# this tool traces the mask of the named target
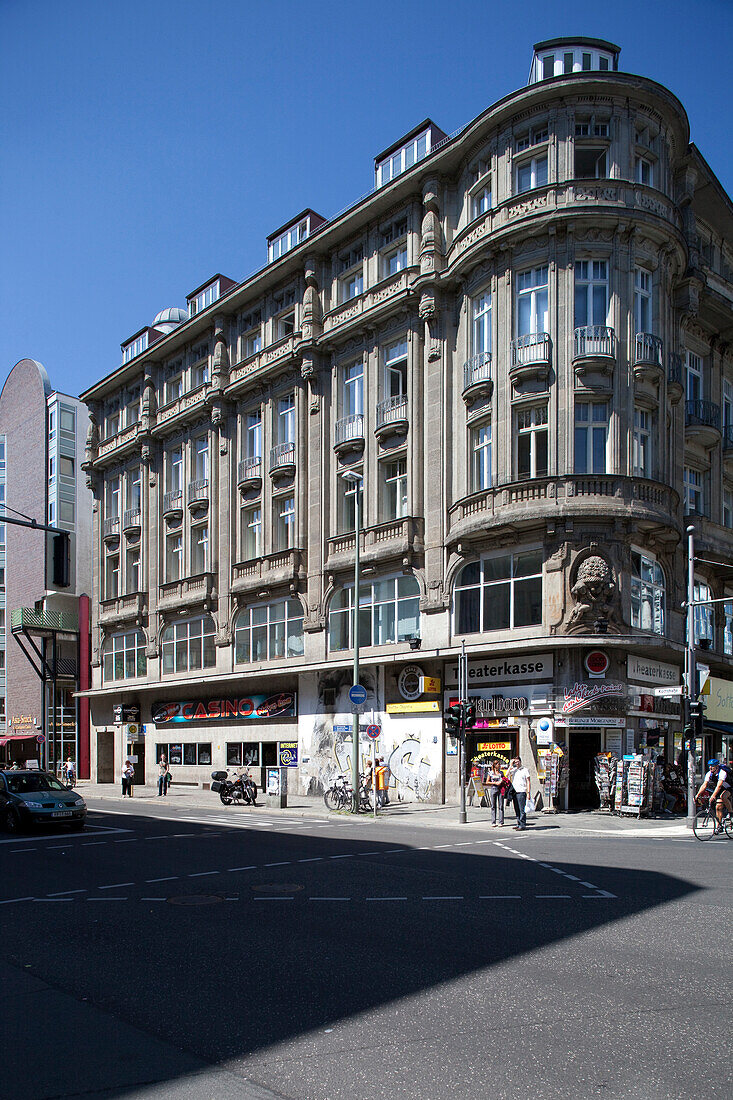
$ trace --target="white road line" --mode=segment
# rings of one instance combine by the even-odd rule
[[[14,903],[27,901],[31,901],[35,900],[33,896],[29,896],[25,897],[9,899],[0,901],[0,905],[10,904]]]
[[[85,847],[90,846],[99,846],[104,845],[108,842],[104,841],[99,841],[97,842],[86,842],[81,845]]]
[[[408,900],[406,896],[402,897],[368,897],[364,900],[369,901],[406,901]]]
[[[404,847],[396,848],[395,849],[387,850],[381,854],[387,855],[385,854],[394,854],[410,850]],[[446,845],[442,847],[449,847],[449,845]]]
[[[122,843],[132,843],[137,842],[138,838],[131,838],[129,839],[117,840],[113,842],[118,844]]]
[[[73,898],[69,897],[52,897],[48,896],[43,898],[38,897],[34,898],[34,902],[46,902],[50,903],[63,902],[70,902],[74,900]]]
[[[328,858],[330,859],[336,859],[353,858],[356,853],[346,853],[348,854],[333,855]]]
[[[307,899],[313,901],[335,902],[344,901],[349,901],[352,899],[349,897],[320,897],[312,896]]]
[[[294,900],[294,896],[261,896],[257,895],[251,900],[258,901],[289,901]]]
[[[461,894],[460,896],[423,896],[422,900],[428,901],[437,900],[464,900],[464,898]]]
[[[69,847],[69,843],[64,843],[66,844],[56,845],[49,845],[49,850],[58,849],[65,849]]]
[[[297,862],[300,863],[304,863],[322,861],[325,857],[312,857],[310,858],[299,859]]]
[[[264,867],[268,867],[285,866],[290,865],[291,861],[281,861],[277,862],[273,862],[265,864]]]
[[[128,900],[127,897],[120,897],[116,896],[114,897],[103,897],[105,898],[90,897],[86,899],[89,902],[102,902],[124,900]]]
[[[570,899],[571,895],[542,895],[536,894],[534,898],[541,899]]]
[[[128,886],[133,886],[136,884],[133,882],[127,882],[123,883],[101,886],[98,887],[99,890],[105,890],[117,888],[122,888]]]
[[[478,900],[517,900],[522,897],[519,895],[480,895]]]
[[[145,880],[146,884],[151,884],[160,882],[173,881],[177,880],[179,876],[168,876],[166,877],[156,878],[148,880]]]
[[[204,877],[218,874],[221,872],[217,870],[211,870],[213,871],[205,872],[193,873],[189,873],[187,877]]]
[[[169,900],[164,897],[141,897],[140,900],[143,901],[148,901],[163,902]]]
[[[257,869],[256,865],[250,865],[248,866],[236,867],[227,869],[227,873],[231,873],[236,872],[252,870]]]
[[[21,854],[30,851],[36,851],[36,848],[27,848],[25,849],[14,849],[8,854]]]
[[[72,889],[74,890],[69,890],[52,893],[45,895],[50,898],[57,897],[64,895],[69,895],[74,894],[85,893],[88,891],[85,889]]]
[[[354,853],[360,856],[374,856],[384,854],[378,851],[367,851],[369,852],[364,852]]]

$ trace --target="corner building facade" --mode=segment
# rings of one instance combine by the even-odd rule
[[[290,790],[316,793],[349,764],[353,651],[354,491],[345,471],[363,477],[360,612],[361,679],[369,694],[362,722],[381,726],[378,750],[390,764],[394,797],[452,801],[457,791],[457,746],[443,731],[442,709],[457,696],[457,658],[464,641],[479,720],[469,742],[470,759],[520,752],[536,777],[551,740],[566,752],[561,807],[594,804],[593,757],[600,750],[674,753],[680,738],[679,701],[654,692],[681,684],[684,652],[685,524],[694,521],[698,534],[697,598],[724,598],[733,536],[733,211],[730,200],[690,139],[685,109],[664,86],[618,70],[619,48],[594,39],[538,43],[529,84],[499,101],[450,138],[429,119],[375,158],[374,192],[330,221],[308,209],[267,239],[270,263],[242,284],[218,274],[189,296],[187,310],[166,310],[123,345],[123,365],[84,394],[92,420],[85,463],[96,498],[92,708],[98,778],[113,778],[133,748],[142,781],[165,750],[178,782],[206,783],[211,767],[291,762]],[[698,609],[695,632],[714,674],[725,678],[733,656],[733,584],[730,601]],[[113,721],[121,703],[140,708],[140,730]]]

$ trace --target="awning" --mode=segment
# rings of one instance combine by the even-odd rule
[[[33,739],[37,736],[36,732],[28,732],[30,733],[11,734],[0,737],[0,746],[4,746],[10,741],[16,740]]]
[[[706,717],[704,721],[704,728],[707,733],[708,730],[725,734],[733,737],[733,723],[727,723],[710,720]]]

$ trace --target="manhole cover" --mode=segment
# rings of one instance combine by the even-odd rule
[[[182,896],[174,897],[168,899],[170,904],[181,906],[200,906],[216,904],[222,902],[223,898],[217,895],[186,895]]]
[[[252,886],[252,890],[256,892],[261,892],[289,894],[293,892],[302,890],[303,886],[299,884],[287,883],[274,883],[270,884],[264,884]]]

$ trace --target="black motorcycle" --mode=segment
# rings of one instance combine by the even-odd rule
[[[240,804],[257,806],[257,786],[249,776],[241,776],[234,780],[230,780],[226,771],[216,771],[211,773],[212,781],[211,790],[219,794],[221,802],[225,805]]]

